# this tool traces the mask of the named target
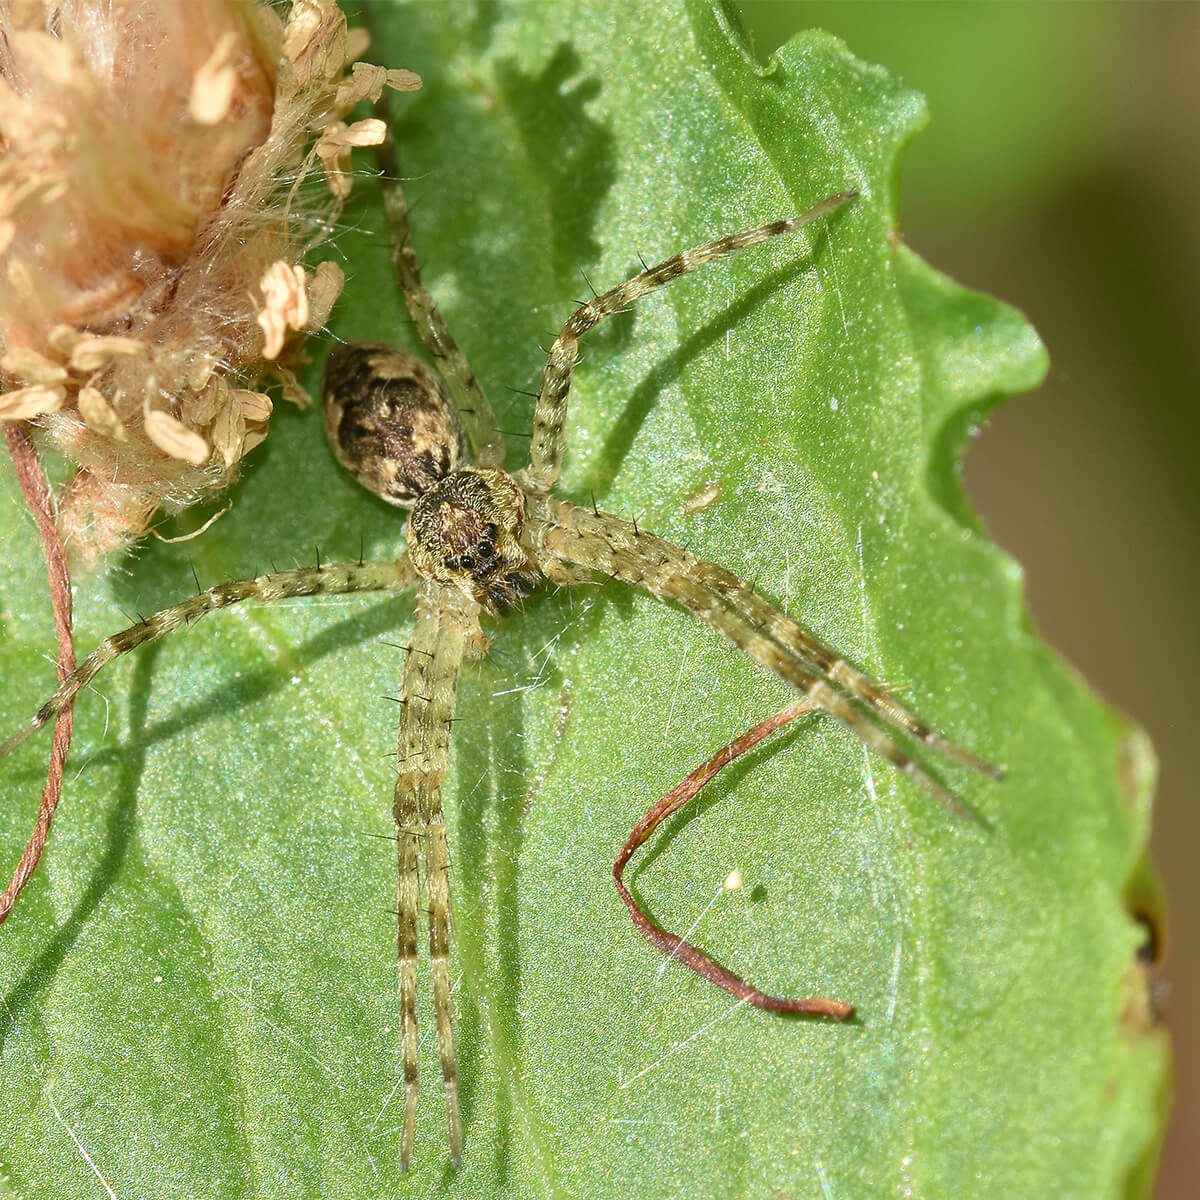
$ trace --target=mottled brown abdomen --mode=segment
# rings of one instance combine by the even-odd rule
[[[349,343],[334,348],[326,362],[323,385],[324,428],[336,459],[365,487],[389,503],[409,508],[423,492],[468,461],[459,415],[444,383],[434,370],[415,356],[380,344]]]

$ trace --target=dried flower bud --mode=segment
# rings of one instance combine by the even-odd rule
[[[386,132],[379,121],[342,122],[350,107],[391,87],[404,91],[420,84],[413,74],[348,61],[366,45],[350,32],[334,0],[295,0],[285,21],[271,4],[246,0],[23,0],[0,8],[0,420],[35,420],[77,468],[59,500],[62,535],[75,554],[91,559],[140,535],[158,508],[179,509],[230,484],[246,451],[264,439],[272,406],[256,385],[273,376],[291,401],[304,398],[292,372],[278,361],[292,337],[323,325],[343,281],[339,268],[328,262],[307,273],[298,260],[312,246],[312,230],[329,228],[350,186],[349,148],[378,143]],[[320,171],[328,182],[323,201],[300,183]]]

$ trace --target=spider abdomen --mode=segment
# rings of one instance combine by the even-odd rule
[[[350,343],[334,348],[326,362],[323,385],[324,428],[336,458],[363,486],[389,503],[408,508],[433,485],[466,463],[467,455],[458,412],[443,380],[432,368],[411,354],[376,343]]]

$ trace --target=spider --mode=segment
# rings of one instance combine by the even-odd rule
[[[504,469],[504,444],[485,394],[421,278],[394,149],[390,141],[378,150],[395,269],[418,334],[436,368],[409,353],[376,343],[342,343],[327,358],[323,383],[324,427],[334,455],[356,480],[387,502],[409,512],[407,550],[394,560],[330,563],[216,584],[105,639],[0,751],[2,757],[56,717],[113,660],[219,609],[246,601],[265,603],[296,597],[416,589],[415,617],[403,673],[393,812],[397,853],[398,974],[405,1101],[400,1152],[405,1169],[413,1152],[418,1089],[417,972],[422,879],[426,898],[435,1026],[446,1098],[449,1154],[456,1165],[463,1155],[451,982],[451,903],[441,785],[447,770],[458,680],[463,660],[483,658],[489,643],[480,618],[509,615],[535,590],[549,583],[568,588],[606,576],[680,606],[799,692],[801,699],[722,749],[649,810],[635,827],[613,865],[614,881],[639,933],[661,951],[748,1003],[771,1011],[846,1019],[854,1007],[833,999],[775,997],[747,983],[685,940],[653,923],[624,885],[623,872],[630,858],[664,819],[688,803],[723,766],[802,713],[818,710],[837,719],[865,744],[958,815],[969,813],[962,801],[908,754],[901,737],[994,778],[1000,770],[935,731],[845,659],[727,570],[618,517],[553,495],[566,445],[567,402],[581,339],[598,324],[697,268],[829,216],[858,195],[853,189],[836,192],[795,216],[736,232],[666,258],[575,309],[547,353],[535,404],[528,464],[513,473]],[[0,905],[2,921],[34,868],[46,838],[36,832]]]

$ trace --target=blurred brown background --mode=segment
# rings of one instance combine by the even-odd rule
[[[1196,215],[1200,170],[1200,5],[1190,3],[832,2],[745,0],[739,5],[762,58],[798,29],[819,27],[843,37],[857,56],[884,66],[928,97],[932,122],[908,150],[902,177],[901,228],[906,241],[940,270],[1023,309],[1048,345],[1053,367],[1043,388],[1000,408],[965,463],[967,488],[991,533],[1026,569],[1029,607],[1041,632],[1109,701],[1144,723],[1162,762],[1152,847],[1169,900],[1166,1012],[1175,1038],[1176,1099],[1156,1196],[1184,1200],[1200,1190],[1200,1088],[1200,813],[1192,797],[1198,734],[1192,698],[1200,663],[1196,594],[1200,579],[1200,219]]]

